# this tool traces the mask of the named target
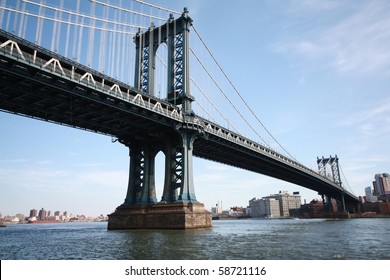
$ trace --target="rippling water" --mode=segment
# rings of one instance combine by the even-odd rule
[[[314,219],[316,220],[241,220],[213,221],[213,228],[209,229],[187,230],[143,230],[107,231],[107,223],[70,223],[11,225],[0,229],[0,259],[152,259],[308,259],[390,259],[390,219],[366,219],[332,220]]]

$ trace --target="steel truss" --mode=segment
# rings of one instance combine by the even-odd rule
[[[167,91],[168,93],[167,100],[174,105],[182,105],[183,113],[192,113],[191,102],[195,100],[190,94],[189,59],[189,28],[192,24],[192,20],[188,15],[186,7],[181,17],[175,20],[172,15],[169,19],[166,24],[156,27],[152,24],[148,31],[144,32],[139,31],[134,38],[136,46],[135,79],[135,88],[139,89],[148,94],[154,96],[154,75],[157,49],[162,44],[166,44],[168,49],[168,57],[167,66],[168,70],[167,81]]]

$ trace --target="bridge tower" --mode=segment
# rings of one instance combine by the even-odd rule
[[[147,32],[138,32],[134,38],[136,49],[135,76],[135,83],[134,87],[150,95],[154,96],[154,83],[156,59],[156,53],[159,46],[165,43],[168,50],[168,57],[167,66],[168,70],[167,81],[167,91],[168,93],[167,100],[174,105],[181,105],[184,112],[188,114],[192,112],[191,103],[194,99],[190,94],[189,57],[189,29],[192,23],[192,19],[188,15],[188,11],[186,7],[181,17],[175,20],[172,14],[166,24],[155,28],[153,22]]]
[[[172,15],[164,25],[157,27],[153,25],[145,32],[138,32],[134,38],[136,49],[135,76],[135,88],[147,95],[154,96],[154,78],[156,51],[161,44],[166,43],[168,50],[167,101],[176,106],[181,107],[183,114],[183,122],[165,132],[156,132],[156,136],[142,135],[128,139],[118,139],[122,143],[129,147],[130,153],[130,165],[128,189],[124,203],[117,208],[114,213],[109,215],[108,229],[164,228],[177,229],[211,227],[211,214],[204,209],[204,205],[198,202],[195,195],[192,164],[193,158],[193,144],[196,138],[202,134],[203,127],[195,123],[191,103],[195,99],[190,95],[189,58],[189,30],[192,20],[188,15],[188,10],[184,7],[184,11],[179,19],[174,19]],[[159,151],[163,151],[165,155],[165,174],[163,195],[160,202],[157,201],[155,187],[155,157]]]
[[[319,158],[317,156],[317,162],[319,173],[320,175],[324,177],[328,177],[330,174],[327,174],[327,165],[329,165],[331,169],[331,176],[332,181],[338,185],[343,189],[341,180],[339,164],[339,159],[336,154],[335,157],[329,156],[329,158],[323,158],[325,157]],[[321,194],[325,205],[325,209],[329,212],[332,212],[331,199],[331,197],[327,195]],[[339,202],[341,202],[342,206],[343,212],[347,212],[343,193],[342,192],[340,198],[334,198]]]

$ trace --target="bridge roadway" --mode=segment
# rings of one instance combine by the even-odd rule
[[[356,203],[358,198],[331,181],[299,163],[227,129],[200,117],[184,115],[180,109],[165,101],[145,94],[130,86],[63,57],[3,31],[0,31],[0,110],[11,113],[113,136],[123,140],[138,138],[149,141],[153,139],[161,142],[161,136],[175,132],[178,127],[185,126],[196,130],[200,136],[194,142],[193,155],[202,158],[263,174],[302,186],[337,199],[343,194],[346,203]]]

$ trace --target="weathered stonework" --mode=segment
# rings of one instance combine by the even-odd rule
[[[108,230],[123,229],[184,229],[209,228],[212,226],[211,215],[204,207],[203,203],[171,203],[167,204],[163,203],[151,205],[122,205],[117,208],[114,213],[109,215],[108,226]]]

